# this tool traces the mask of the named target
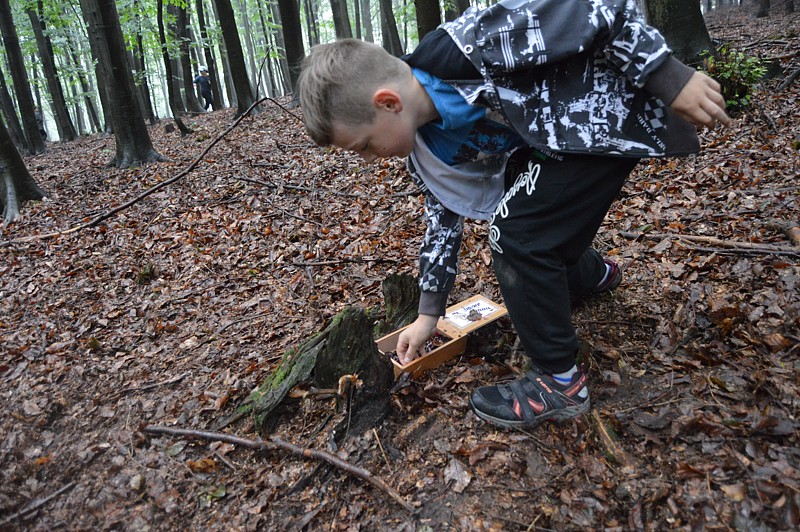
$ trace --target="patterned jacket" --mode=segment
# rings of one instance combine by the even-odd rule
[[[415,52],[404,59],[412,66],[427,71],[451,84],[469,103],[485,105],[500,113],[508,124],[530,145],[548,151],[643,157],[689,154],[700,149],[695,128],[675,115],[668,106],[695,71],[672,58],[662,34],[645,23],[634,0],[503,0],[484,10],[471,8],[456,20],[444,24],[421,43]],[[454,280],[464,218],[447,208],[447,199],[427,194],[425,211],[427,230],[420,254],[420,314],[442,315]],[[412,167],[412,175],[423,183],[437,180],[435,175],[418,175]],[[450,39],[441,39],[443,30]]]

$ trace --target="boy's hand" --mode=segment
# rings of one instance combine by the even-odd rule
[[[417,358],[425,354],[422,349],[425,343],[433,334],[439,319],[438,316],[421,315],[399,335],[396,351],[401,365],[405,365]]]
[[[673,101],[670,107],[682,118],[700,128],[704,127],[712,128],[718,123],[729,126],[732,122],[725,112],[725,101],[721,93],[719,83],[699,71],[694,73],[686,84]]]

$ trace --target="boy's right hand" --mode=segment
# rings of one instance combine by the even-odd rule
[[[399,334],[396,352],[401,365],[405,365],[425,354],[423,348],[424,344],[434,333],[438,322],[439,316],[424,315],[420,314],[416,320]]]
[[[686,84],[676,97],[670,106],[680,117],[699,128],[705,127],[712,128],[718,123],[728,126],[732,123],[725,111],[725,102],[719,83],[699,71],[694,73]]]

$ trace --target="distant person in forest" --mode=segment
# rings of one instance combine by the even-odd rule
[[[474,389],[469,402],[477,417],[501,427],[533,427],[542,422],[564,420],[589,411],[588,381],[584,366],[577,363],[579,344],[571,317],[571,302],[583,297],[615,290],[623,278],[621,266],[590,247],[600,226],[628,176],[641,158],[683,155],[699,151],[698,128],[730,124],[718,82],[676,60],[660,32],[646,24],[634,0],[503,0],[485,9],[470,8],[459,18],[426,35],[412,54],[396,59],[379,46],[350,38],[312,48],[299,78],[299,97],[308,134],[320,146],[334,145],[361,155],[368,163],[382,157],[407,156],[410,174],[425,193],[426,232],[419,257],[421,294],[417,318],[398,338],[397,355],[403,365],[424,354],[421,349],[434,332],[454,283],[465,217],[489,220],[489,244],[502,297],[532,367],[520,379]]]
[[[212,93],[208,70],[206,66],[200,66],[198,74],[194,79],[194,83],[198,86],[201,95],[204,101],[204,110],[207,111],[212,104]]]
[[[34,113],[37,124],[42,141],[46,141],[48,136],[47,132],[45,127],[43,114],[40,108],[36,106]]]

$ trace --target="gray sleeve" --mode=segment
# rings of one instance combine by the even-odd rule
[[[670,105],[692,76],[695,70],[685,65],[671,55],[652,75],[644,87],[648,92],[662,100],[666,105]]]

